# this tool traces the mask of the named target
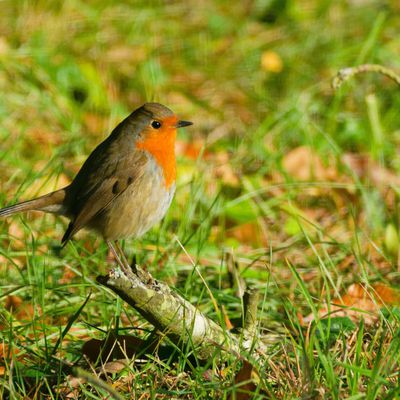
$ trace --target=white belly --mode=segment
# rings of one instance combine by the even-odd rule
[[[160,168],[153,162],[149,162],[146,171],[137,181],[132,183],[122,194],[116,197],[113,201],[101,215],[93,221],[93,227],[102,234],[106,240],[116,240],[129,237],[137,238],[141,236],[164,217],[170,205],[174,195],[175,189],[175,183],[168,188],[165,185],[164,177]]]

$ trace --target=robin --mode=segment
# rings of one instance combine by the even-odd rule
[[[192,125],[192,122],[179,120],[170,109],[160,103],[147,103],[134,111],[115,128],[107,139],[97,146],[87,159],[70,185],[66,187],[37,198],[0,209],[0,217],[6,217],[13,214],[33,210],[38,210],[64,216],[71,220],[62,240],[64,246],[81,228],[89,228],[101,234],[122,269],[128,268],[128,263],[117,240],[130,237],[139,238],[164,217],[174,196],[176,175],[175,144],[177,128]]]

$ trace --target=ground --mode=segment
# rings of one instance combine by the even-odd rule
[[[334,91],[330,83],[340,68],[375,62],[399,70],[400,8],[397,0],[355,0],[157,1],[3,1],[0,16],[0,207],[68,185],[89,153],[129,112],[146,101],[158,101],[172,108],[182,119],[194,121],[193,127],[179,132],[177,147],[178,167],[177,194],[166,219],[141,240],[124,242],[125,251],[158,278],[170,285],[226,329],[240,325],[243,306],[241,292],[244,286],[259,289],[261,298],[258,309],[259,334],[265,345],[263,353],[231,355],[201,363],[166,339],[156,349],[140,352],[153,327],[95,279],[108,271],[113,262],[104,243],[93,233],[81,232],[63,250],[59,244],[67,223],[64,219],[34,212],[0,221],[0,398],[105,398],[108,391],[115,398],[162,399],[251,398],[311,398],[392,399],[399,395],[399,254],[400,118],[399,86],[380,74],[361,74]],[[97,358],[100,345],[117,333],[124,338],[126,346],[105,359]]]

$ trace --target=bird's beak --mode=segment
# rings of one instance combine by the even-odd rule
[[[188,126],[193,125],[193,123],[189,121],[187,121],[179,120],[176,125],[176,128],[180,128]]]

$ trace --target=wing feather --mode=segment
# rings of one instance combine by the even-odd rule
[[[102,165],[99,171],[88,168],[91,174],[83,174],[76,179],[80,186],[72,188],[74,197],[69,200],[74,201],[73,208],[73,217],[62,239],[62,243],[65,244],[77,232],[89,224],[91,220],[104,210],[131,185],[140,177],[143,172],[145,164],[147,160],[143,152],[137,152],[124,157],[120,158],[114,162],[108,162],[107,165]]]

